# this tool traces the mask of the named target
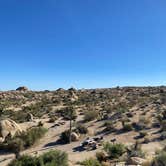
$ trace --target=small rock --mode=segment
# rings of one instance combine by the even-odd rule
[[[128,162],[130,163],[128,164],[137,165],[142,165],[145,161],[146,163],[146,160],[142,158],[136,157],[131,157]]]

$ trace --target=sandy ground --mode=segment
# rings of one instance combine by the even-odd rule
[[[59,138],[60,133],[69,128],[69,122],[66,122],[64,125],[53,127],[54,126],[53,122],[52,124],[48,123],[45,123],[45,127],[49,129],[46,135],[35,145],[29,149],[22,152],[22,154],[25,154],[38,155],[48,151],[52,149],[58,149],[67,152],[69,156],[69,160],[71,164],[72,165],[76,165],[76,161],[81,161],[90,157],[91,157],[95,156],[96,152],[102,150],[102,147],[94,151],[75,151],[72,149],[78,147],[87,136],[85,136],[81,137],[80,141],[69,144],[61,145],[56,143],[56,142]],[[138,135],[139,134],[131,130],[131,132],[119,134],[113,134],[105,135],[104,138],[105,141],[109,141],[114,138],[116,138],[117,142],[125,143],[125,144],[129,145],[134,143],[135,142],[134,137]],[[156,150],[162,148],[162,146],[160,142],[151,142],[147,144],[143,144],[142,147],[145,152],[148,152],[148,158],[152,158]],[[7,166],[8,163],[14,158],[14,154],[6,154],[2,155],[1,153],[0,158],[0,166]],[[100,129],[101,123],[101,122],[89,124],[90,125],[89,129],[93,129],[95,131]],[[26,129],[27,125],[32,126],[36,124],[40,120],[37,120],[36,123],[30,122],[21,124],[22,128]],[[42,121],[47,121],[47,119],[46,119]],[[82,119],[80,118],[80,116],[78,120]],[[153,132],[155,131],[150,131]]]

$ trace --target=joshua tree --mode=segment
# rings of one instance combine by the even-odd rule
[[[76,120],[77,117],[76,112],[73,106],[72,106],[68,108],[69,118],[70,122],[69,133],[69,143],[71,143],[71,139],[72,127],[72,121]]]
[[[70,123],[69,134],[69,143],[71,143],[71,139],[72,127],[72,120],[76,120],[77,116],[76,111],[73,106],[73,103],[77,100],[75,96],[76,96],[74,90],[73,89],[75,88],[71,88],[69,92],[70,98],[70,105],[72,106],[68,107],[68,111]]]

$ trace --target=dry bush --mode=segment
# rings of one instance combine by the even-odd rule
[[[84,121],[87,122],[97,119],[99,112],[97,111],[92,111],[94,110],[90,111],[86,111],[84,115]]]

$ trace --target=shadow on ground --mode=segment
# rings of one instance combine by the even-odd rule
[[[59,140],[52,142],[49,143],[44,145],[44,147],[50,147],[60,145],[64,145],[66,143],[62,142],[59,138]]]
[[[78,146],[74,148],[73,147],[73,152],[81,152],[85,150],[82,146]]]

